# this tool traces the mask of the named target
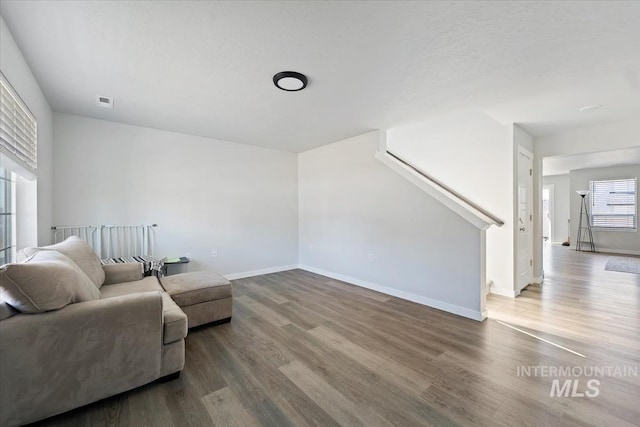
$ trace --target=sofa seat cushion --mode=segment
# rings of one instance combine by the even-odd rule
[[[176,303],[181,307],[189,306],[197,304],[232,297],[231,283],[223,277],[211,271],[202,271],[200,272],[193,272],[174,275],[161,278],[161,282],[163,287]]]
[[[0,298],[17,310],[23,313],[41,313],[62,308],[69,304],[100,299],[100,293],[87,276],[76,264],[63,254],[55,251],[45,251],[36,253],[23,263],[9,264],[0,267]]]
[[[27,248],[22,251],[28,258],[39,251],[46,250],[53,250],[62,253],[73,261],[90,279],[98,290],[103,285],[105,278],[105,274],[102,268],[100,259],[90,246],[83,240],[76,236],[71,236],[62,242],[52,245],[39,248]]]
[[[163,304],[163,343],[167,344],[187,337],[188,323],[187,316],[163,289],[160,285],[157,278],[153,276],[149,276],[137,281],[108,285],[103,286],[100,290],[102,294],[102,298],[108,298],[131,294],[157,291],[161,291]]]

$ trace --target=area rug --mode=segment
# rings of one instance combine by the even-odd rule
[[[623,272],[631,273],[640,274],[640,258],[632,257],[619,257],[613,256],[609,258],[604,270]]]

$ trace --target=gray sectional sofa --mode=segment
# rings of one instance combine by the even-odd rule
[[[24,263],[4,265],[0,270],[0,426],[19,425],[39,420],[134,388],[181,371],[184,365],[188,320],[186,315],[167,293],[155,277],[142,277],[142,265],[134,263],[102,266],[98,257],[85,242],[77,238],[70,238],[60,244],[26,250],[27,259]]]

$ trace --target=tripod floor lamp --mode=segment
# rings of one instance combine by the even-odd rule
[[[586,201],[586,196],[591,192],[587,190],[580,190],[576,192],[581,196],[581,204],[579,220],[576,243],[576,251],[585,251],[596,252],[592,231],[588,208]],[[588,246],[583,249],[583,245],[588,245]]]

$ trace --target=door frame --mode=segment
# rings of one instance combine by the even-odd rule
[[[555,225],[556,227],[554,215],[555,214],[554,210],[555,200],[555,184],[543,184],[542,190],[549,189],[549,215],[550,219],[549,244],[559,243],[554,241],[555,235]],[[541,214],[544,215],[544,213],[541,208]]]
[[[533,282],[533,241],[534,237],[533,228],[533,178],[534,154],[518,144],[516,152],[515,172],[516,174],[514,182],[515,187],[514,214],[514,283],[515,296],[519,295],[524,288]],[[530,159],[528,180],[527,203],[529,207],[530,216],[526,226],[531,229],[528,247],[528,251],[530,258],[530,274],[525,285],[520,286],[519,255],[520,243],[518,218],[519,216],[519,193],[518,189],[519,175],[519,158],[521,153]]]

